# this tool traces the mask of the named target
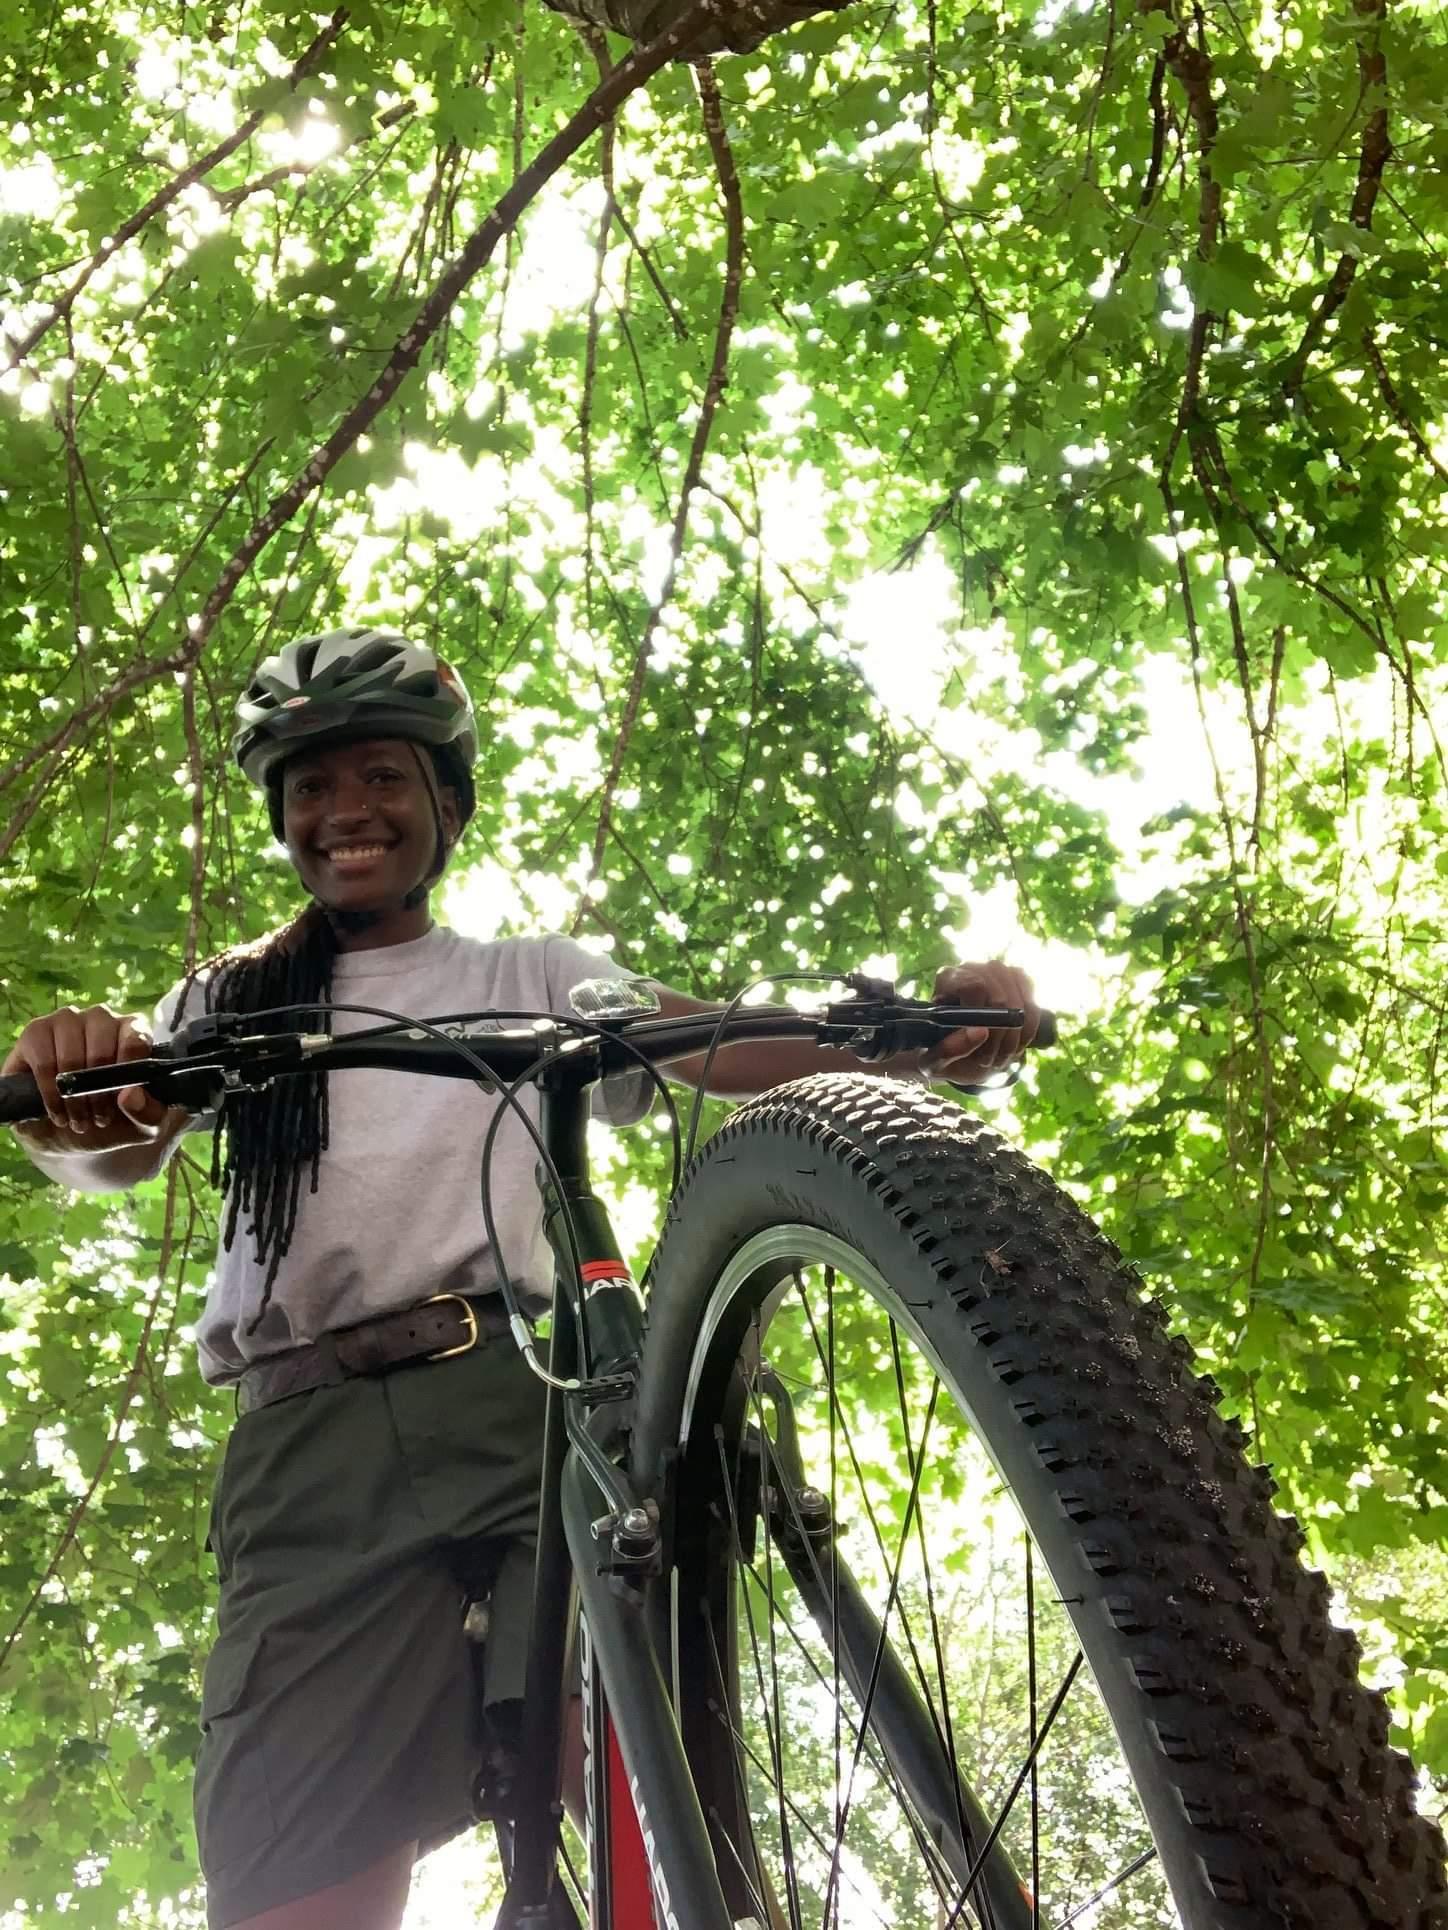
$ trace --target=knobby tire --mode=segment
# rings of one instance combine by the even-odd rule
[[[719,1292],[734,1255],[772,1227],[815,1227],[853,1249],[876,1271],[1004,1480],[1072,1621],[1148,1820],[1177,1911],[1187,1930],[1445,1930],[1448,1924],[1443,1838],[1415,1809],[1412,1765],[1388,1745],[1385,1699],[1358,1684],[1356,1637],[1331,1623],[1327,1582],[1300,1565],[1301,1530],[1271,1508],[1271,1478],[1244,1458],[1244,1431],[1215,1411],[1215,1391],[1115,1248],[1056,1185],[978,1119],[928,1093],[877,1077],[824,1075],[782,1086],[737,1110],[692,1165],[675,1200],[647,1282],[649,1310],[632,1455],[639,1490],[671,1497],[673,1575],[656,1592],[676,1653],[702,1654],[699,1522],[718,1495],[716,1439],[764,1278]],[[739,1770],[691,1684],[685,1668],[679,1712],[706,1806],[725,1811]],[[720,1849],[721,1876],[744,1856]]]

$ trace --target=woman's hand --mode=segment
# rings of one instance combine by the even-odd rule
[[[952,1032],[921,1056],[920,1067],[929,1077],[971,1083],[979,1082],[1022,1057],[1036,1035],[1041,1009],[1034,1003],[1032,981],[1023,971],[997,961],[987,963],[959,964],[943,967],[936,977],[932,996],[935,1002],[966,1006],[997,1006],[1023,1009],[1026,1024],[1018,1029],[968,1027]]]
[[[35,1151],[98,1153],[157,1142],[179,1130],[189,1116],[184,1109],[168,1107],[138,1086],[67,1100],[58,1092],[58,1074],[148,1057],[154,1048],[148,1023],[142,1016],[118,1014],[102,1004],[81,1009],[71,1005],[29,1023],[0,1069],[6,1075],[28,1070],[36,1079],[47,1114],[46,1120],[16,1128],[19,1137]]]

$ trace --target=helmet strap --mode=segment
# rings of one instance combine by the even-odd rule
[[[403,900],[404,908],[411,909],[424,902],[432,886],[441,876],[445,869],[450,849],[442,825],[437,771],[431,756],[424,756],[417,743],[409,740],[429,799],[435,830],[435,849],[433,865],[427,877],[411,890]]]
[[[339,934],[355,934],[367,931],[380,923],[386,914],[380,910],[337,910],[314,899],[331,927]]]

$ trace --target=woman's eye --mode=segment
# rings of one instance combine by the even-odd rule
[[[379,769],[370,773],[370,781],[377,782],[379,781],[389,783],[400,781],[402,774],[396,770],[386,769]]]

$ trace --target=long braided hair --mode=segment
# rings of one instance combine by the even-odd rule
[[[211,1180],[227,1201],[222,1244],[230,1252],[240,1227],[253,1242],[256,1263],[265,1269],[262,1300],[244,1332],[254,1334],[267,1313],[278,1274],[296,1228],[304,1173],[312,1195],[319,1190],[321,1157],[329,1142],[330,1117],[326,1074],[301,1072],[261,1092],[228,1092],[218,1112],[212,1147]],[[179,1030],[193,992],[201,986],[204,1012],[255,1013],[279,1006],[316,1007],[311,1029],[328,1029],[326,1010],[331,1002],[333,968],[343,931],[363,928],[375,914],[338,914],[313,900],[285,925],[253,942],[226,950],[195,969],[184,981],[172,1023]],[[475,796],[470,773],[450,746],[429,746],[431,783],[427,781],[428,764],[413,745],[432,807],[437,840],[436,860],[429,876],[402,901],[409,908],[421,903],[446,864],[448,846],[439,811],[436,783],[450,784],[458,794],[464,821],[471,815]],[[268,789],[268,810],[277,839],[284,837],[279,773]],[[291,1030],[311,1015],[299,1014],[259,1022],[259,1029]]]
[[[280,1265],[289,1249],[299,1210],[303,1174],[309,1174],[309,1192],[318,1191],[321,1155],[330,1137],[327,1076],[302,1072],[263,1092],[228,1092],[218,1113],[212,1147],[211,1180],[227,1200],[222,1243],[229,1252],[246,1215],[245,1236],[253,1240],[256,1262],[266,1268],[261,1306],[245,1330],[253,1334],[267,1311]],[[249,1013],[284,1005],[329,1005],[333,964],[339,950],[337,926],[320,905],[311,903],[286,925],[251,944],[222,953],[186,978],[173,1021],[179,1029],[192,994],[200,984],[204,1010]],[[291,1030],[297,1020],[284,1017],[260,1025]]]

